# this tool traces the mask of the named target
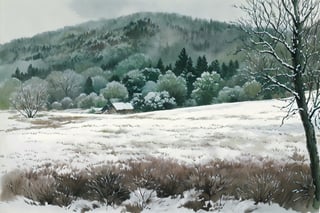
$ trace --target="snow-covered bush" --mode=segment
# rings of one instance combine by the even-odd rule
[[[151,62],[150,58],[144,54],[138,53],[128,57],[128,58],[122,61],[116,66],[115,71],[119,76],[122,76],[128,72],[128,71],[136,69],[140,69],[148,66]]]
[[[76,98],[74,102],[75,104],[78,108],[87,109],[93,107],[102,107],[104,106],[106,102],[105,98],[101,95],[98,96],[96,93],[92,93],[88,95],[87,95],[83,93]]]
[[[96,96],[93,101],[94,106],[97,107],[103,107],[107,104],[107,100],[102,96],[104,95],[98,95],[100,96]]]
[[[169,94],[167,91],[163,91],[161,92],[149,92],[144,98],[144,105],[143,107],[144,111],[162,110],[167,109],[172,109],[176,104],[175,100],[172,96],[171,98]]]
[[[219,92],[218,99],[219,102],[236,102],[245,100],[245,93],[243,89],[239,86],[235,86],[234,88],[225,87]]]
[[[94,100],[97,96],[97,94],[95,93],[91,93],[85,97],[80,101],[77,103],[77,107],[84,109],[86,109],[90,108],[94,106]]]
[[[56,101],[51,104],[51,108],[55,110],[61,110],[62,108],[62,104]]]
[[[147,81],[143,88],[142,89],[142,95],[144,96],[148,94],[150,92],[156,92],[157,90],[157,84],[153,81]]]
[[[194,90],[192,92],[191,97],[195,99],[198,104],[201,105],[209,104],[211,103],[214,96],[217,96],[220,87],[221,79],[220,75],[215,72],[210,73],[208,72],[203,72],[200,78],[197,78],[193,85],[194,86]]]
[[[100,90],[100,94],[101,94],[107,99],[116,99],[125,100],[127,97],[128,99],[128,91],[126,87],[122,84],[118,82],[114,81],[108,83],[104,89]]]
[[[74,107],[73,102],[73,100],[69,97],[65,97],[61,100],[62,108],[65,109],[69,109]]]
[[[135,95],[134,93],[132,100],[131,98],[131,103],[133,106],[135,110],[143,111],[144,105],[144,96],[140,93],[136,93]]]
[[[132,104],[136,110],[147,111],[170,109],[174,108],[176,105],[175,99],[172,96],[171,98],[169,94],[166,90],[162,92],[150,92],[145,96],[144,96],[140,93],[134,94],[134,95],[131,101]]]
[[[146,68],[142,70],[143,74],[145,77],[147,81],[152,81],[156,82],[158,79],[161,73],[160,69],[156,68]]]
[[[92,77],[94,91],[97,93],[99,93],[100,90],[106,87],[107,81],[103,76],[99,75]]]
[[[185,100],[187,93],[187,89],[186,82],[184,78],[180,76],[178,77],[171,71],[167,71],[165,75],[161,75],[160,74],[159,79],[157,82],[157,88],[159,92],[166,91],[170,94],[170,96],[175,98],[176,103],[181,106]]]
[[[247,99],[252,100],[256,99],[259,93],[261,92],[262,86],[260,83],[254,80],[249,82],[248,82],[243,85],[243,89],[246,95]]]
[[[124,77],[122,81],[128,90],[129,93],[129,97],[132,97],[134,93],[139,93],[143,90],[142,89],[146,82],[146,79],[142,72],[143,71],[137,70],[131,70],[133,71],[129,71]]]
[[[76,99],[77,107],[84,109],[87,109],[93,107],[101,107],[105,106],[106,102],[107,102],[103,96],[101,95],[99,96],[95,93],[91,93],[91,94],[84,96],[82,94]]]

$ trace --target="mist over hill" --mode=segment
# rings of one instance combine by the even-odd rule
[[[235,57],[233,54],[236,48],[238,40],[241,35],[240,30],[235,26],[230,24],[209,20],[196,19],[189,17],[176,14],[160,13],[136,13],[136,14],[108,20],[91,21],[79,25],[66,27],[59,30],[39,34],[31,38],[23,38],[14,40],[0,46],[0,76],[2,80],[10,77],[17,67],[23,72],[26,72],[29,65],[40,69],[51,70],[59,70],[72,69],[77,72],[81,72],[91,67],[100,67],[104,70],[114,70],[119,63],[133,55],[138,54],[144,54],[148,63],[154,65],[160,57],[165,64],[173,64],[182,48],[186,48],[189,54],[195,61],[198,56],[206,55],[209,61],[217,59],[222,60],[229,60]]]

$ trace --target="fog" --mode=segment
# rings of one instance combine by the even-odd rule
[[[237,9],[233,7],[235,4],[239,4],[240,0],[160,0],[162,1],[156,0],[73,0],[70,5],[72,9],[82,17],[95,18],[112,18],[137,12],[143,11],[170,12],[180,13],[184,15],[189,15],[195,17],[224,21],[233,21],[240,17],[241,12]]]
[[[144,11],[179,13],[185,15],[189,15],[195,17],[229,22],[235,20],[241,16],[241,11],[233,7],[234,4],[238,4],[242,1],[236,0],[94,0],[59,0],[55,1],[51,0],[0,0],[0,45],[13,39],[24,37],[29,37],[42,32],[53,30],[67,26],[78,24],[85,21],[94,20],[101,18],[113,18],[137,12]]]

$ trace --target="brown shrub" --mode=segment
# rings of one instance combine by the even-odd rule
[[[1,197],[0,195],[1,200],[10,200],[14,198],[14,196],[18,195],[22,195],[22,190],[23,188],[26,184],[26,179],[24,175],[24,172],[17,170],[15,170],[3,176],[2,183],[2,190]]]
[[[308,165],[301,162],[283,164],[270,160],[252,161],[237,162],[215,161],[202,165],[184,165],[173,160],[154,158],[149,158],[139,161],[127,161],[112,167],[108,166],[94,167],[81,171],[75,170],[66,174],[58,174],[55,170],[62,167],[49,164],[35,170],[23,171],[12,171],[3,177],[1,199],[6,200],[11,198],[15,195],[21,195],[31,199],[40,204],[50,204],[62,206],[68,206],[74,199],[81,198],[105,202],[109,205],[118,205],[129,198],[130,193],[144,189],[156,192],[158,197],[183,196],[183,192],[192,189],[198,190],[200,195],[194,200],[188,202],[184,205],[198,211],[199,209],[208,210],[214,208],[214,204],[226,197],[237,199],[252,199],[257,203],[261,202],[266,203],[274,202],[286,208],[291,208],[305,213],[311,204],[314,190]],[[140,212],[146,205],[137,205],[133,204],[126,206],[127,211]],[[148,196],[143,196],[143,201],[148,202]]]
[[[88,194],[92,196],[90,200],[95,199],[99,200],[101,202],[108,203],[106,204],[111,205],[115,204],[118,205],[122,203],[124,201],[130,198],[130,192],[124,181],[124,175],[108,168],[104,169],[106,170],[101,170],[100,172],[96,174],[91,176],[88,180],[87,184]]]

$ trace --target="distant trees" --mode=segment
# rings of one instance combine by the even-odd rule
[[[65,97],[75,98],[76,97],[83,91],[83,87],[85,82],[85,80],[83,76],[77,73],[72,70],[65,70],[64,72],[60,72],[56,71],[51,72],[47,79],[49,86],[49,90],[50,100],[53,101],[58,101]]]
[[[151,64],[151,60],[144,54],[138,53],[133,55],[132,55],[126,59],[125,59],[118,64],[115,68],[115,73],[120,77],[124,76],[125,74],[131,70],[144,68]]]
[[[197,79],[194,83],[194,89],[191,95],[196,101],[198,105],[203,105],[212,103],[212,101],[213,97],[217,96],[218,93],[221,85],[221,80],[220,75],[215,72],[211,73],[207,72],[203,72],[205,73],[202,73],[201,77]]]
[[[164,74],[165,68],[163,62],[161,58],[160,57],[157,63],[156,68],[157,68],[162,72],[160,73]]]
[[[12,94],[13,93],[17,91],[20,87],[21,86],[21,82],[17,79],[16,78],[12,78],[7,80],[2,84],[0,86],[0,109],[8,109],[10,106],[10,98]]]
[[[97,76],[92,77],[92,83],[95,94],[96,92],[98,95],[101,89],[105,88],[106,85],[108,81],[102,76],[101,75],[97,75]]]
[[[175,66],[173,70],[174,74],[177,76],[181,75],[184,71],[186,71],[188,59],[189,58],[188,56],[185,48],[183,48],[180,53],[178,57],[178,59],[175,63]]]
[[[88,77],[85,83],[84,88],[84,93],[89,94],[93,92],[94,92],[93,83],[93,81],[91,77]]]
[[[25,81],[33,77],[46,78],[49,73],[50,73],[50,70],[45,70],[34,67],[30,64],[27,69],[27,71],[26,73],[19,71],[21,70],[17,67],[14,74],[12,74],[12,78],[16,78],[20,80],[21,81]]]
[[[221,90],[220,90],[217,98],[219,102],[223,103],[230,102],[235,102],[244,101],[245,99],[245,93],[242,87],[238,86],[236,86],[232,88],[228,87],[225,87]]]
[[[112,99],[118,99],[123,100],[127,99],[129,94],[127,88],[122,84],[118,82],[114,81],[113,81],[109,83],[108,83],[105,88],[100,91],[100,95],[101,93],[105,98],[109,100]]]
[[[48,96],[47,93],[47,82],[38,78],[34,77],[22,84],[21,88],[15,93],[14,93],[11,99],[11,103],[14,108],[22,115],[27,118],[31,118],[35,117],[39,110],[46,105]]]
[[[221,70],[220,68],[218,72],[220,74],[222,78],[226,80],[229,79],[236,74],[237,70],[238,68],[239,70],[239,64],[237,60],[235,61],[231,60],[230,59],[229,64],[227,64],[223,62],[221,66]],[[213,65],[215,65],[214,63]]]
[[[170,94],[166,91],[161,91],[163,92],[150,92],[145,96],[144,97],[140,95],[135,96],[132,100],[132,103],[136,110],[137,109],[143,111],[149,111],[160,110],[171,109],[175,107],[176,105],[175,99],[169,95]]]
[[[133,71],[129,71],[124,77],[122,81],[122,82],[126,87],[128,90],[130,100],[131,99],[134,93],[141,93],[142,89],[146,82],[146,78],[142,71],[140,70],[131,70]]]
[[[194,70],[194,74],[196,78],[200,77],[202,74],[203,73],[208,71],[208,63],[206,58],[204,54],[201,58],[201,56],[198,57],[195,69]]]
[[[251,81],[247,81],[243,86],[243,89],[246,95],[246,98],[249,100],[253,100],[257,99],[258,95],[261,91],[262,89],[262,85],[260,83],[255,80]]]
[[[159,79],[157,82],[157,87],[158,91],[167,91],[171,97],[174,97],[178,105],[181,106],[184,102],[186,98],[187,92],[186,82],[184,78],[180,76],[177,77],[172,71],[167,71],[165,75],[161,75],[160,74]]]

